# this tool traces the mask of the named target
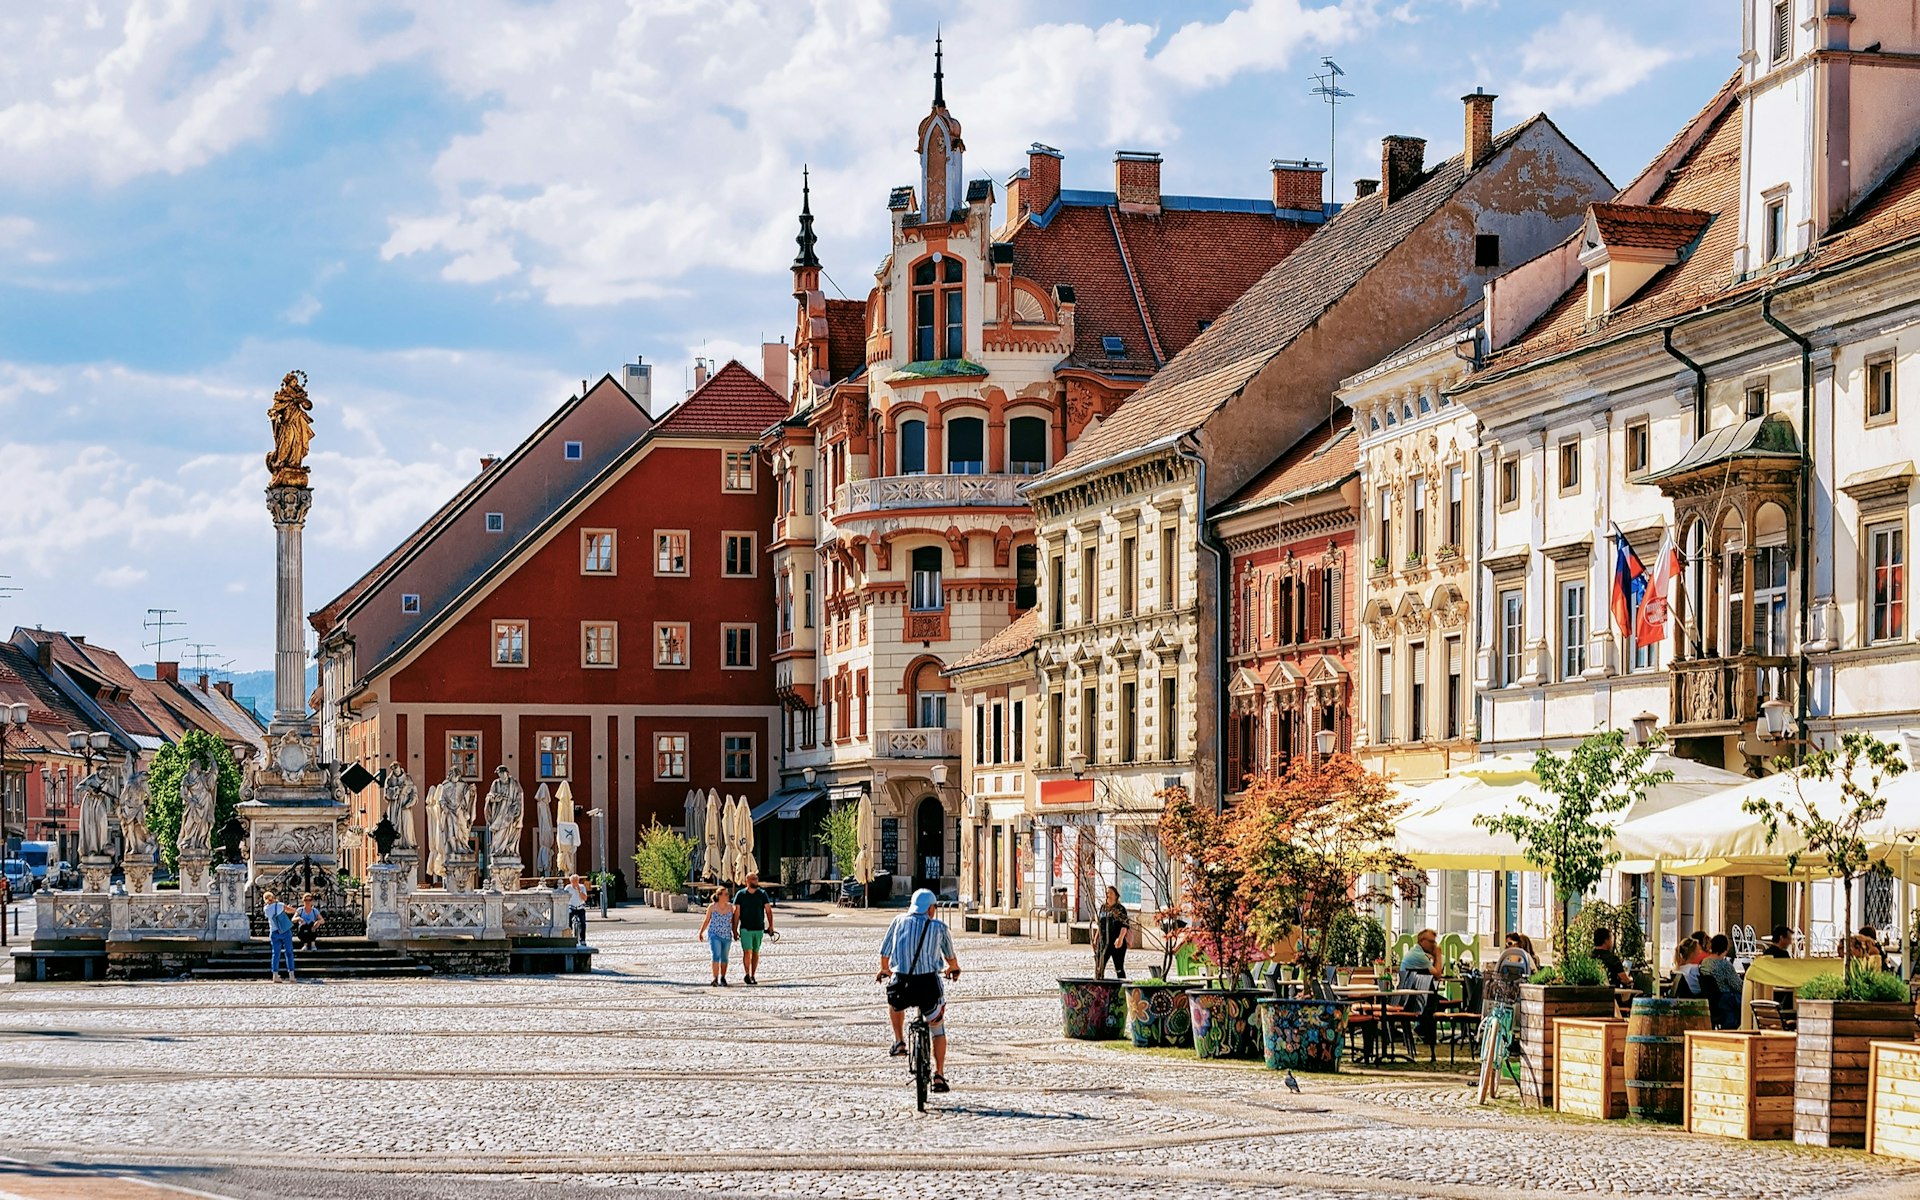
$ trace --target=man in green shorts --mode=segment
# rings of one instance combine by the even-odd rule
[[[773,932],[772,916],[773,902],[771,895],[760,888],[757,874],[749,874],[742,889],[733,897],[737,911],[737,929],[742,952],[745,982],[750,985],[756,984],[761,949],[766,936]]]

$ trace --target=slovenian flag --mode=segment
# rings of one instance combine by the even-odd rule
[[[1647,572],[1642,562],[1616,526],[1614,536],[1616,543],[1616,561],[1611,600],[1611,607],[1613,619],[1623,638],[1631,639],[1634,634],[1632,618],[1647,586]]]
[[[1639,606],[1634,643],[1637,648],[1656,645],[1667,636],[1673,585],[1678,571],[1678,553],[1670,531],[1656,559],[1651,575],[1645,586],[1645,595]]]

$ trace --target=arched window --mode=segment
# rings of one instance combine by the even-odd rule
[[[1721,656],[1730,657],[1742,654],[1746,645],[1746,628],[1747,610],[1746,533],[1744,523],[1737,513],[1729,512],[1722,522],[1717,541],[1721,570],[1720,623],[1718,649]]]
[[[942,677],[940,665],[936,662],[927,662],[916,668],[912,678],[913,719],[917,728],[944,728],[947,723],[948,682]]]
[[[960,475],[977,475],[985,472],[985,422],[977,417],[957,417],[946,423],[946,440],[949,473]]]
[[[1704,602],[1707,598],[1706,581],[1707,562],[1704,552],[1704,526],[1697,520],[1690,524],[1684,537],[1685,587],[1685,604],[1672,611],[1690,615],[1692,628],[1682,625],[1682,635],[1689,645],[1692,656],[1699,657],[1705,652],[1702,640],[1701,616],[1705,611]]]
[[[944,607],[942,576],[943,555],[939,547],[920,547],[912,551],[911,609],[918,611],[934,611]]]
[[[1034,416],[1018,416],[1008,423],[1008,470],[1013,474],[1030,475],[1042,473],[1047,466],[1048,423],[1045,418]]]
[[[961,357],[964,353],[964,309],[963,266],[958,259],[936,255],[916,264],[913,270],[911,296],[914,330],[914,360],[919,361]]]
[[[900,422],[898,437],[898,468],[901,475],[926,474],[926,423],[919,419],[910,419]]]

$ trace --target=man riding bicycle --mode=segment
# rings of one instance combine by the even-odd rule
[[[895,981],[888,989],[889,1016],[894,1039],[889,1055],[896,1057],[905,1056],[904,1017],[906,1008],[916,1008],[928,1023],[935,1067],[929,1090],[944,1093],[950,1090],[943,1073],[948,1043],[944,1026],[945,1001],[941,978],[943,962],[947,980],[957,980],[961,972],[947,924],[930,915],[936,899],[931,891],[921,888],[912,895],[910,912],[893,920],[882,942],[877,981]]]

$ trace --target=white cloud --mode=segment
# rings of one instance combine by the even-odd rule
[[[1569,12],[1552,25],[1537,30],[1518,50],[1519,81],[1505,90],[1509,110],[1524,113],[1561,111],[1594,105],[1637,87],[1661,68],[1685,55],[1682,49],[1645,44],[1596,12]]]
[[[103,586],[116,589],[125,589],[146,581],[149,577],[149,572],[145,569],[125,564],[101,570],[95,577],[95,581]]]
[[[302,295],[282,313],[283,319],[292,325],[308,325],[322,310],[323,306],[319,299],[310,293]]]

